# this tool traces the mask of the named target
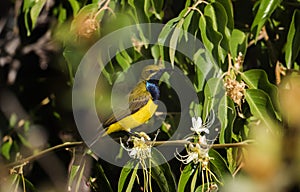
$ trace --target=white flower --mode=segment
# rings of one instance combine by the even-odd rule
[[[190,143],[187,148],[187,155],[180,155],[178,151],[176,151],[175,157],[180,161],[185,164],[190,164],[188,163],[192,162],[195,164],[199,163],[199,162],[203,163],[210,159],[208,154],[209,148],[204,148],[198,143],[194,144]]]
[[[202,124],[202,120],[201,117],[197,117],[197,120],[196,117],[192,117],[192,123],[193,127],[192,125],[191,130],[192,131],[198,134],[199,135],[203,132],[207,134],[209,134],[209,129],[205,126]]]
[[[202,117],[192,117],[192,127],[190,129],[198,135],[200,135],[204,133],[207,134],[211,133],[210,132],[208,128],[210,128],[213,124],[215,120],[215,115],[213,109],[212,112],[210,116],[212,116],[212,119],[208,119],[204,124],[203,122],[201,118]]]
[[[121,141],[121,146],[127,151],[130,158],[134,159],[138,159],[141,161],[142,161],[147,158],[151,158],[151,151],[152,145],[148,142],[151,141],[151,140],[149,136],[143,132],[140,133],[137,133],[137,134],[142,137],[134,137],[132,138],[133,142],[133,147],[131,148],[125,147],[123,143]],[[154,141],[156,138],[155,136],[155,138]]]

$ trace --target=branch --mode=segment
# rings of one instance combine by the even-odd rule
[[[79,142],[66,142],[62,144],[58,145],[55,146],[42,151],[36,154],[25,158],[15,162],[5,165],[0,167],[0,170],[4,168],[10,168],[15,167],[19,165],[26,164],[31,161],[35,160],[45,155],[50,152],[63,148],[67,148],[72,147],[79,145],[81,145],[84,143],[81,141],[77,141]],[[180,145],[184,145],[192,143],[192,142],[185,140],[172,140],[170,141],[149,141],[149,144],[156,146],[164,144],[165,145],[174,145],[172,146]],[[249,144],[254,142],[254,140],[247,140],[242,142],[236,143],[218,144],[214,144],[213,143],[212,148],[220,148],[239,147],[245,147]]]
[[[251,143],[255,142],[253,141],[255,140],[246,140],[241,142],[235,143],[218,144],[214,144],[213,143],[212,148],[218,149],[216,148],[222,148],[239,147],[245,147]],[[192,142],[185,140],[172,140],[170,141],[149,141],[149,144],[151,144],[155,146],[164,144],[165,145],[184,145],[192,143]],[[205,146],[204,144],[203,146]]]
[[[2,166],[1,166],[0,170],[2,170],[4,168],[9,168],[14,167],[19,165],[29,163],[27,162],[32,161],[41,157],[45,155],[50,152],[57,150],[57,149],[66,148],[72,147],[83,144],[83,142],[81,141],[77,142],[66,142],[62,144],[58,145],[55,146],[39,152],[39,153],[36,154],[25,158],[15,162]]]

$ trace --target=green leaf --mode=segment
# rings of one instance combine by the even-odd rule
[[[68,0],[72,8],[73,12],[73,16],[75,17],[75,16],[79,10],[80,8],[80,7],[79,3],[75,0]]]
[[[277,110],[275,111],[279,111],[278,106],[279,108],[278,97],[278,92],[277,87],[269,82],[268,77],[265,71],[260,69],[251,69],[253,70],[249,70],[243,73],[241,73],[241,77],[243,81],[247,84],[250,89],[260,89],[262,90],[270,96],[272,101],[272,106]],[[278,112],[277,116],[280,120],[281,119],[280,115]]]
[[[237,29],[234,29],[232,32],[231,36],[229,40],[229,42],[230,52],[233,59],[238,58],[236,57],[240,54],[238,53],[241,52],[243,56],[244,55],[246,54],[247,46],[247,37],[245,33]]]
[[[128,161],[124,167],[123,168],[120,175],[118,183],[118,192],[122,192],[123,189],[129,174],[131,173],[134,167],[135,162],[133,161]]]
[[[270,17],[275,10],[280,4],[282,0],[261,0],[260,3],[258,10],[258,11],[255,16],[254,20],[251,26],[251,32],[252,30],[255,34],[255,39],[257,38],[261,30],[265,23]]]
[[[161,1],[151,0],[151,10],[153,14],[154,14],[157,19],[162,20],[163,16],[163,13],[164,1],[162,0]]]
[[[129,60],[125,58],[121,55],[120,51],[115,57],[117,61],[122,68],[124,70],[128,69],[130,66],[130,61],[127,61]]]
[[[218,64],[223,63],[221,62],[225,60],[224,52],[223,54],[221,46],[221,41],[223,37],[221,33],[217,31],[213,28],[213,24],[212,19],[206,16],[201,16],[199,22],[199,27],[201,34],[202,41],[205,47],[208,51],[209,52],[212,59],[216,59],[218,62]]]
[[[159,45],[158,47],[157,43],[155,46],[154,44],[151,48],[151,54],[154,59],[154,62],[157,63],[159,59],[160,55]]]
[[[218,112],[218,116],[221,123],[221,129],[219,138],[219,142],[222,144],[227,143],[231,143],[232,141],[232,134],[234,121],[236,117],[236,113],[234,104],[232,100],[227,96],[225,94],[220,102]]]
[[[176,186],[175,179],[172,173],[170,166],[167,162],[167,161],[164,157],[156,148],[152,148],[151,159],[152,166],[151,167],[151,175],[155,180],[161,190],[162,191],[167,192],[171,192],[176,191]],[[164,163],[161,162],[166,162]]]
[[[67,10],[61,6],[59,7],[58,22],[61,23],[62,23],[66,20],[67,16]]]
[[[196,172],[195,172],[191,182],[191,191],[195,191],[196,183],[198,175],[198,173],[199,169],[196,169]]]
[[[158,37],[158,42],[157,40],[160,50],[161,61],[164,62],[165,58],[164,50],[164,46],[166,46],[166,41],[167,41],[169,36],[173,30],[177,22],[181,20],[183,16],[183,12],[184,14],[188,9],[189,8],[185,8],[180,14],[179,16],[174,18],[170,20],[165,24]]]
[[[29,20],[30,8],[34,5],[35,1],[33,0],[24,0],[23,6],[24,18],[24,22],[27,33],[27,36],[30,36],[31,30],[31,29],[29,25]]]
[[[42,10],[42,9],[47,1],[48,0],[36,0],[38,1],[34,1],[36,2],[31,9],[30,13],[32,25],[31,28],[32,30],[35,26],[39,15]]]
[[[138,162],[137,164],[133,170],[132,174],[127,187],[126,190],[126,192],[131,192],[134,184],[134,182],[137,176],[137,172],[139,164]]]
[[[185,19],[181,19],[176,26],[173,33],[172,34],[170,41],[169,48],[170,46],[169,50],[169,54],[172,67],[174,67],[175,54],[176,50],[177,44],[180,38],[179,36],[183,35],[182,34],[182,30],[181,30],[184,20]]]
[[[150,10],[151,5],[151,1],[149,0],[144,0],[144,10],[145,14],[149,19],[151,17],[152,13]]]
[[[188,35],[189,29],[188,31],[191,22],[192,16],[193,18],[194,11],[190,11],[186,17],[184,19],[182,27],[184,35],[186,41],[188,41]]]
[[[83,178],[84,171],[85,171],[86,162],[84,159],[84,161],[81,165],[79,175],[78,175],[76,183],[74,192],[79,192],[81,191],[81,187]]]
[[[25,11],[30,9],[34,3],[36,1],[34,0],[24,0],[23,5],[23,9],[24,13]]]
[[[287,68],[289,69],[291,68],[299,53],[300,49],[300,10],[295,10],[292,18],[292,22],[291,22],[287,38],[287,41],[285,49],[285,60]]]
[[[12,146],[12,142],[13,143],[11,139],[9,140],[8,141],[3,143],[1,147],[1,152],[4,157],[8,160],[10,160],[10,151]]]
[[[240,155],[239,152],[240,149],[238,148],[229,148],[225,151],[227,152],[227,156],[228,168],[231,174],[232,176],[236,170],[237,166],[237,156]]]
[[[24,178],[25,184],[25,188],[27,189],[23,191],[33,192],[36,192],[37,190],[35,187],[28,179]]]
[[[31,143],[27,140],[27,138],[22,135],[23,134],[17,133],[17,135],[20,140],[22,144],[29,148],[33,148],[32,147]]]
[[[224,8],[226,12],[227,20],[227,26],[230,31],[232,31],[234,27],[234,20],[233,15],[234,17],[233,12],[232,1],[230,0],[216,0],[212,2],[217,2],[221,4]]]
[[[197,81],[194,83],[195,89],[196,87],[196,92],[202,91],[206,78],[208,74],[212,69],[213,67],[211,62],[209,58],[208,52],[204,49],[200,49],[194,54],[193,59],[194,64],[195,62],[195,68]]]
[[[199,168],[193,168],[192,163],[191,163],[187,165],[186,165],[181,174],[179,179],[178,186],[178,191],[185,191],[185,188],[191,176],[195,174],[195,170]]]
[[[68,181],[68,186],[72,186],[72,182],[73,183],[76,176],[80,168],[80,165],[74,165],[74,163],[71,167],[70,174]]]
[[[9,121],[9,126],[10,128],[14,128],[17,124],[18,117],[17,116],[15,113],[12,113],[10,118]]]
[[[223,80],[220,78],[212,78],[208,80],[206,85],[204,89],[204,95],[205,97],[203,110],[202,119],[205,120],[212,109],[215,111],[217,111],[218,104],[221,99],[224,95],[225,94],[223,86]]]
[[[226,160],[215,150],[214,149],[210,149],[209,152],[209,156],[213,158],[210,161],[210,163],[214,166],[211,166],[211,169],[217,176],[222,181],[225,175],[230,173],[229,168],[228,170],[228,165],[226,164]]]
[[[107,191],[111,192],[113,191],[110,183],[104,172],[103,168],[102,168],[101,164],[97,164],[96,167],[96,178],[97,178],[96,182],[100,184],[99,185],[103,191]]]
[[[264,125],[271,131],[273,130],[273,124],[271,120],[271,119],[275,119],[276,116],[274,112],[274,109],[271,103],[270,97],[263,91],[259,89],[247,89],[246,91],[245,98],[248,103],[250,107],[250,110],[254,117],[255,117],[261,120]]]
[[[222,34],[221,44],[220,42],[220,44],[223,49],[222,51],[223,51],[226,55],[229,49],[228,40],[230,38],[231,32],[227,27],[228,18],[227,15],[225,8],[219,3],[217,2],[213,3],[212,3],[206,6],[204,10],[204,15],[210,18],[211,18],[213,29],[218,32]]]

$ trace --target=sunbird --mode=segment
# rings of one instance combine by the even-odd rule
[[[131,132],[131,129],[138,127],[147,122],[154,114],[159,106],[154,102],[159,99],[160,93],[158,83],[160,78],[164,72],[168,71],[168,70],[159,65],[149,65],[144,67],[141,74],[140,79],[138,83],[135,87],[130,93],[129,98],[129,110],[115,114],[114,114],[103,123],[103,127],[105,130],[104,136],[113,133],[121,131],[125,131],[129,133]]]

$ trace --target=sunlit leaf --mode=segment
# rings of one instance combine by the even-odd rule
[[[139,164],[138,162],[133,170],[132,174],[126,189],[126,192],[131,192],[134,184],[134,182],[137,176],[137,173]]]
[[[47,1],[48,0],[37,0],[31,9],[30,13],[32,25],[31,28],[33,29],[35,26],[39,15],[42,10],[42,9]]]
[[[204,109],[202,116],[202,120],[203,118],[205,121],[212,109],[215,111],[217,111],[218,105],[219,102],[224,95],[225,92],[221,90],[223,90],[223,80],[220,78],[212,78],[208,80],[206,85],[204,89],[205,100],[204,101],[204,105],[203,109]]]
[[[287,38],[287,41],[285,49],[286,54],[285,55],[285,60],[287,68],[289,69],[292,67],[293,63],[296,59],[299,53],[300,49],[300,10],[295,10],[293,15],[289,30]]]
[[[23,3],[23,9],[24,13],[25,11],[30,9],[35,1],[36,0],[24,0]]]
[[[279,108],[278,97],[278,92],[277,87],[269,82],[268,77],[265,71],[258,69],[251,69],[253,70],[249,70],[243,73],[241,73],[241,77],[248,87],[252,89],[260,89],[262,90],[270,96],[272,103],[272,107],[274,107],[276,111],[279,111],[278,106]],[[278,112],[277,116],[280,120],[281,119],[280,115]]]
[[[185,167],[181,173],[178,184],[178,191],[185,191],[186,186],[190,178],[190,177],[194,175],[197,168],[193,168],[193,166],[191,163],[185,166]]]
[[[230,0],[216,0],[212,2],[217,2],[221,4],[224,8],[226,12],[227,20],[227,26],[230,31],[233,30],[234,26],[233,10],[232,1]]]
[[[123,168],[120,175],[118,183],[118,192],[121,192],[123,189],[127,179],[130,173],[133,171],[135,162],[133,161],[128,161],[124,167]],[[138,164],[137,165],[138,167]]]
[[[62,23],[66,20],[67,16],[67,10],[65,8],[61,7],[59,9],[58,18],[58,22],[61,23]]]
[[[153,45],[151,48],[151,54],[154,59],[154,62],[157,63],[159,59],[160,55],[160,50],[158,45],[156,44],[157,45]]]
[[[145,14],[149,19],[151,17],[152,13],[150,10],[151,6],[151,0],[144,0],[144,10]]]
[[[195,68],[197,81],[194,84],[195,88],[196,86],[196,91],[198,92],[202,90],[207,76],[208,74],[212,69],[212,64],[209,58],[208,52],[204,49],[200,49],[194,54],[193,59],[193,60],[195,64]]]
[[[181,30],[184,20],[185,19],[181,19],[176,26],[171,36],[169,48],[169,52],[170,60],[173,67],[174,65],[175,55],[177,44],[180,39],[180,37],[182,34],[182,30]]]
[[[270,17],[275,10],[280,4],[283,1],[281,0],[260,0],[260,4],[258,10],[258,11],[255,16],[254,20],[251,26],[251,30],[253,31],[255,35],[255,39],[257,38],[261,30],[265,23]]]
[[[221,123],[221,129],[219,138],[219,142],[222,143],[231,143],[232,141],[232,137],[233,127],[234,121],[236,117],[236,113],[234,104],[232,100],[227,96],[225,94],[220,102],[218,112],[218,116]]]
[[[8,160],[10,160],[10,152],[12,145],[12,140],[8,140],[8,141],[3,143],[1,146],[1,152],[4,157]]]
[[[221,34],[222,36],[219,49],[219,58],[221,58],[223,63],[225,56],[226,56],[229,49],[228,40],[230,37],[231,32],[230,31],[227,27],[228,17],[227,19],[227,14],[225,9],[220,3],[216,2],[214,3],[212,3],[206,6],[204,10],[204,16],[205,14],[206,18],[210,18],[210,20],[212,23],[212,28],[214,28],[209,30],[213,30]],[[223,54],[224,56],[220,55]]]
[[[35,1],[33,0],[24,0],[23,4],[24,20],[25,27],[27,32],[27,36],[30,36],[31,32],[30,22],[29,17],[31,7],[33,6]]]
[[[175,23],[176,23],[182,18],[178,17],[174,17],[176,18],[172,19],[165,24],[158,37],[158,42],[160,53],[161,60],[164,61],[165,59],[164,46],[166,46],[166,42],[174,27]]]
[[[75,16],[79,10],[80,9],[80,5],[79,5],[78,1],[74,0],[68,0],[72,8],[73,12],[73,16]]]
[[[270,97],[263,91],[259,89],[247,89],[246,91],[245,98],[250,107],[250,110],[251,112],[254,116],[255,117],[261,120],[264,125],[271,131],[272,131],[274,126],[273,125],[271,120],[274,119],[275,119],[276,115],[274,113],[274,109],[271,103]]]
[[[190,11],[186,17],[184,19],[182,26],[183,31],[186,42],[188,39],[188,34],[189,30],[188,30],[191,23],[191,20],[193,16],[194,12],[195,11]]]
[[[233,59],[237,58],[240,52],[244,55],[246,54],[247,44],[247,37],[245,33],[237,29],[234,29],[232,32],[231,36],[229,40],[229,42],[230,52]]]
[[[206,16],[201,16],[199,22],[199,27],[201,34],[202,41],[205,47],[211,55],[212,59],[216,59],[220,64],[225,59],[224,52],[222,52],[221,45],[220,46],[221,42],[222,38],[223,38],[221,33],[214,30],[211,18],[210,18]]]
[[[130,61],[129,61],[120,54],[122,53],[118,53],[115,58],[116,58],[117,61],[122,68],[124,70],[128,69],[130,66]]]
[[[196,170],[193,177],[191,181],[191,189],[190,187],[191,191],[195,191],[196,183],[198,175],[198,173],[199,169],[196,169]]]

